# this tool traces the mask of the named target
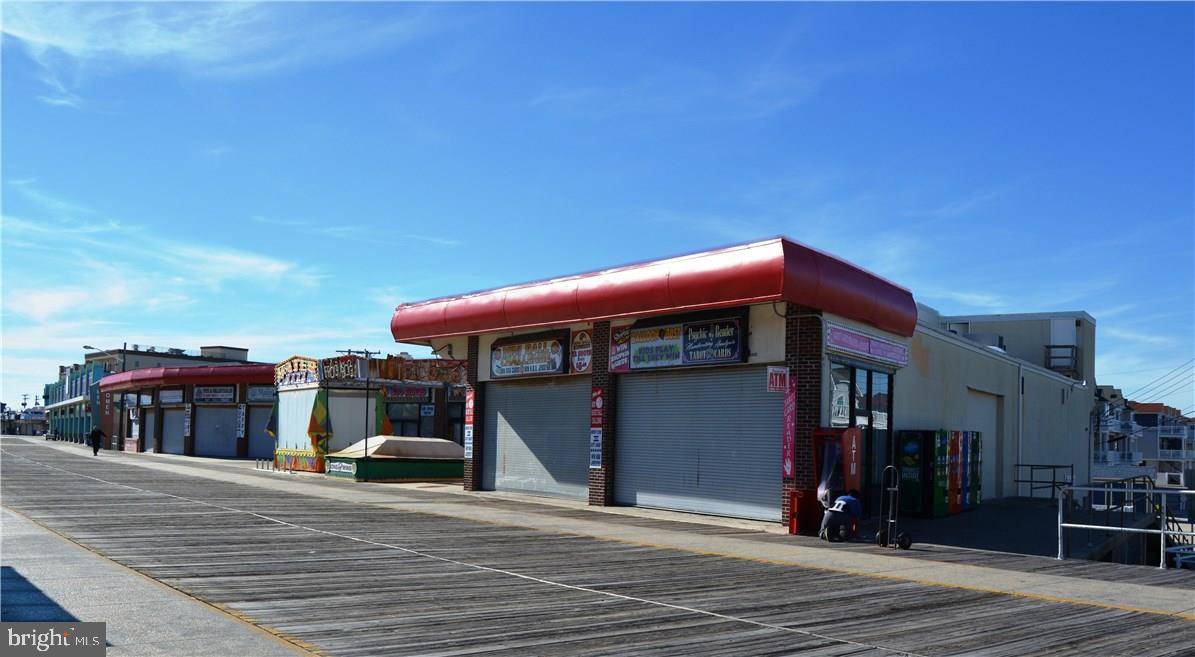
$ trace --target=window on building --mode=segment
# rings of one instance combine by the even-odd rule
[[[850,425],[850,409],[852,368],[846,364],[831,363],[830,417],[830,426],[835,427],[846,427]]]
[[[447,407],[448,419],[451,439],[459,444],[463,444],[464,410],[464,402],[447,402]]]

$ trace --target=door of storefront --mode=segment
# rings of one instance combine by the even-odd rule
[[[766,520],[779,520],[781,495],[781,455],[783,394],[766,392],[766,368],[757,366],[678,370],[622,375],[618,382],[614,495],[617,503]]]
[[[154,434],[156,427],[156,412],[152,409],[142,409],[144,427],[143,439],[141,443],[141,451],[146,452],[154,452]]]
[[[272,412],[273,406],[250,406],[248,412],[247,426],[248,436],[248,454],[250,458],[273,458],[275,446],[274,438],[268,434],[265,430]]]
[[[233,457],[237,455],[236,446],[237,408],[227,406],[197,406],[195,412],[195,444],[194,453],[198,456]]]
[[[184,416],[184,409],[178,408],[163,409],[162,449],[164,453],[173,454],[184,454],[185,443],[183,434]]]
[[[586,500],[588,493],[588,461],[590,377],[580,376],[486,383],[485,426],[483,461],[483,487],[490,490],[511,490]]]

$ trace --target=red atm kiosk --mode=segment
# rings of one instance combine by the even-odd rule
[[[790,532],[816,535],[821,523],[823,512],[822,500],[826,498],[831,505],[834,498],[850,490],[863,491],[863,432],[859,427],[841,428],[829,428],[821,427],[812,432],[813,462],[814,478],[817,488],[813,491],[796,491],[791,502],[793,511]]]

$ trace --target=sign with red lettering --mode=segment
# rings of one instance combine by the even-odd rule
[[[788,388],[789,368],[784,366],[767,366],[767,392],[786,393]]]
[[[795,476],[795,433],[796,399],[796,382],[794,377],[787,377],[783,414],[782,449],[782,474],[784,478],[791,478]]]
[[[594,469],[602,469],[602,452],[603,448],[604,420],[603,410],[605,404],[603,387],[593,387],[591,394],[591,419],[589,459],[589,468]]]
[[[475,391],[470,388],[465,390],[464,417],[463,438],[464,458],[472,460],[473,452],[474,417]]]
[[[600,387],[593,387],[591,395],[591,428],[599,428],[603,426],[604,422],[603,414],[604,400],[604,388]]]

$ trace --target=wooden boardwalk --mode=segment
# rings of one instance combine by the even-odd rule
[[[892,655],[1195,655],[1195,623],[1171,617],[796,568],[483,523],[306,496],[147,469],[19,441],[4,441],[0,490],[4,505],[110,558],[204,600],[223,607],[315,651],[331,655]],[[619,522],[656,522],[622,517]]]

